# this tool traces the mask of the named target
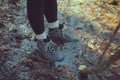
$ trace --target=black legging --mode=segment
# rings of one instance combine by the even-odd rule
[[[45,29],[44,26],[44,14],[46,18],[49,23],[54,22],[57,20],[57,1],[55,0],[27,0],[27,9],[28,17],[30,24],[32,28],[35,33],[35,34],[39,34],[43,33]]]

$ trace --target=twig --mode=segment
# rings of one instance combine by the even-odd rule
[[[89,74],[95,74],[103,71],[116,61],[120,58],[120,49],[116,51],[114,55],[110,56],[111,57],[106,56],[106,52],[110,46],[110,45],[114,38],[120,27],[120,22],[114,31],[113,34],[110,38],[110,41],[109,42],[105,48],[101,57],[100,60],[97,65],[95,65],[92,67],[88,67],[80,71],[82,72],[78,73],[83,76],[80,77],[80,80],[87,80],[88,73]]]
[[[99,63],[100,63],[103,56],[105,56],[106,52],[110,46],[110,45],[114,38],[120,27],[120,22],[114,31],[113,34],[110,38],[109,42],[106,46],[101,56]]]

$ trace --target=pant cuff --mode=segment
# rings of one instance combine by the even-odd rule
[[[58,19],[57,21],[49,23],[48,24],[48,28],[50,29],[59,27]]]
[[[46,31],[45,30],[42,34],[36,35],[36,39],[46,39],[47,37]]]

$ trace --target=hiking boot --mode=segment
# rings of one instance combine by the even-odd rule
[[[63,60],[64,59],[59,49],[55,43],[50,40],[51,41],[38,40],[37,43],[37,47],[38,47],[40,52],[41,52],[44,57],[50,61],[56,62],[57,61],[58,62]]]
[[[63,30],[64,25],[62,24],[60,24],[58,28],[50,29],[49,31],[49,35],[52,39],[53,41],[59,43],[72,42],[78,42],[79,40],[78,39],[67,35],[68,34],[63,33],[62,28]]]

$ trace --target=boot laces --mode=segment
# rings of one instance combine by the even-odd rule
[[[48,48],[47,46],[47,50],[53,55],[56,55],[57,51],[57,45],[55,43],[51,42],[50,41]]]

